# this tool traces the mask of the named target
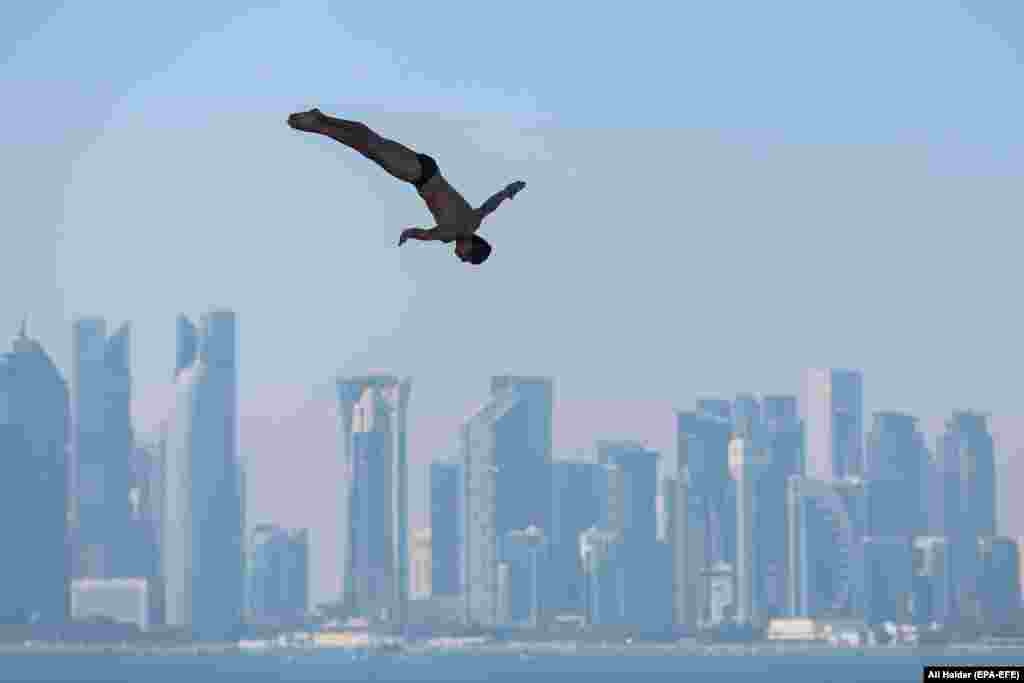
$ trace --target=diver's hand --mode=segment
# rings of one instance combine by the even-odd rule
[[[525,188],[526,184],[524,181],[519,180],[512,183],[508,185],[506,189],[507,195],[509,199],[513,199],[518,192]]]

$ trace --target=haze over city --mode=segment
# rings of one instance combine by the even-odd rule
[[[240,451],[250,464],[249,519],[312,528],[314,599],[334,594],[336,579],[334,498],[339,479],[332,376],[381,369],[415,378],[410,405],[411,525],[425,524],[425,463],[453,447],[458,426],[486,397],[489,376],[505,372],[555,377],[554,455],[572,454],[607,436],[640,439],[669,460],[676,455],[672,410],[688,408],[697,397],[753,392],[797,394],[805,366],[845,366],[864,370],[866,411],[898,409],[920,416],[932,435],[954,408],[991,411],[1003,482],[1024,476],[1013,457],[1024,442],[1018,386],[1020,324],[1014,278],[1022,245],[1018,194],[1024,170],[1021,9],[1010,5],[907,2],[816,9],[807,4],[689,6],[625,15],[524,3],[492,20],[466,5],[442,18],[412,5],[399,22],[383,6],[312,3],[284,8],[96,7],[34,3],[8,8],[0,33],[0,75],[13,105],[0,110],[5,239],[0,322],[13,336],[23,316],[68,377],[72,317],[89,314],[131,323],[136,428],[143,437],[165,416],[174,361],[174,316],[226,305],[239,313]],[[428,220],[416,195],[332,142],[298,138],[283,125],[285,113],[312,106],[363,120],[438,157],[451,181],[475,202],[519,176],[530,181],[528,193],[495,216],[484,232],[496,248],[486,266],[469,271],[439,247],[394,248],[398,230]],[[1024,514],[999,495],[1001,534],[1024,535]]]

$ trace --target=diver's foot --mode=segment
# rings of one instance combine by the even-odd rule
[[[306,132],[312,132],[317,133],[322,132],[325,122],[326,117],[319,109],[315,108],[308,111],[295,113],[291,114],[288,118],[288,125],[294,129]]]

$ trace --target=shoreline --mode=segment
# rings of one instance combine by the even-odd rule
[[[119,643],[97,644],[67,643],[0,643],[0,656],[47,656],[76,655],[142,657],[186,656],[197,657],[231,655],[285,657],[312,656],[327,654],[367,654],[385,657],[420,656],[502,656],[517,655],[521,657],[665,657],[797,657],[804,656],[849,658],[862,657],[932,658],[979,655],[1019,656],[1024,660],[1024,644],[981,644],[971,643],[937,646],[897,645],[893,646],[839,647],[813,643],[762,643],[753,645],[676,643],[670,644],[628,644],[575,643],[570,641],[549,643],[527,642],[514,642],[450,646],[438,646],[425,643],[408,645],[396,650],[361,647],[268,646],[253,649],[241,647],[236,643],[143,644]]]

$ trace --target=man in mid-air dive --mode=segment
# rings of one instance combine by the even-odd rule
[[[436,221],[436,226],[429,229],[410,228],[403,231],[399,239],[399,246],[409,239],[428,241],[455,242],[455,253],[462,261],[478,265],[487,259],[491,251],[491,245],[476,233],[484,219],[506,199],[511,199],[526,186],[523,181],[513,182],[474,209],[443,177],[435,160],[427,155],[416,152],[395,141],[382,137],[362,123],[329,117],[316,108],[309,111],[296,113],[288,117],[288,125],[297,130],[325,135],[353,149],[376,163],[392,176],[415,186]]]

